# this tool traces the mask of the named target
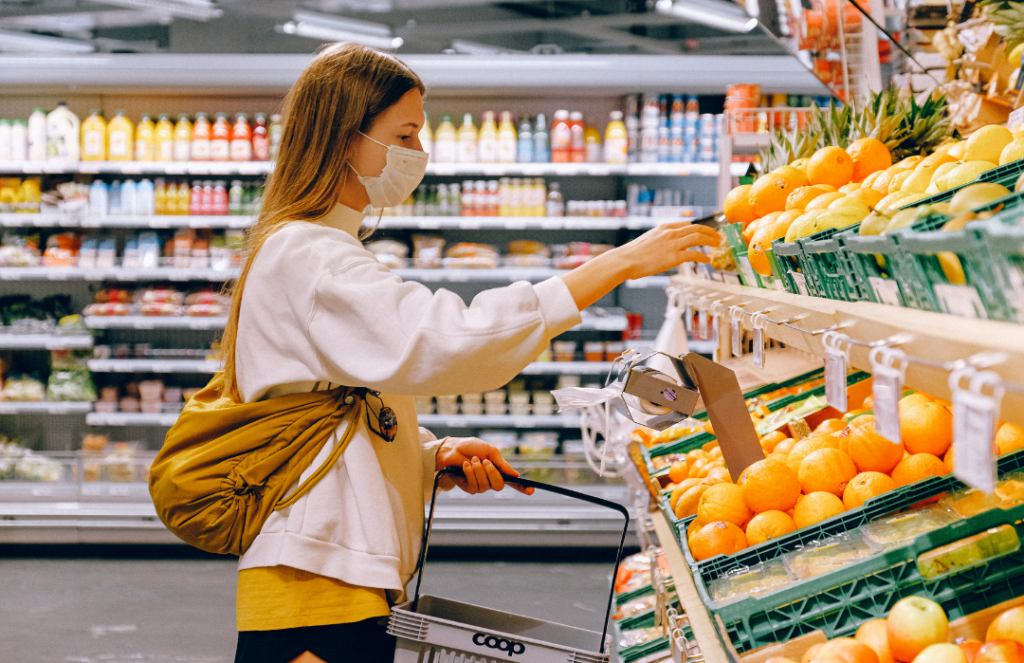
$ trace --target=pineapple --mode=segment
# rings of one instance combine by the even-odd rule
[[[1003,37],[1006,43],[1005,47],[1007,53],[1018,45],[1024,42],[1024,3],[1007,0],[979,0],[978,6],[985,9],[988,20],[994,24],[996,33]]]

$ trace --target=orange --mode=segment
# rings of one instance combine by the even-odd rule
[[[742,232],[742,237],[748,246],[753,235],[761,226],[767,218],[775,219],[781,212],[776,212],[756,219],[745,227]]]
[[[874,209],[875,205],[885,196],[872,188],[861,188],[848,194],[849,196],[857,198],[861,200],[870,208]]]
[[[876,433],[873,423],[869,425],[848,428],[842,435],[846,438],[847,443],[846,450],[860,472],[875,472],[890,473],[899,463],[903,459],[904,449],[903,444],[895,444]]]
[[[915,169],[932,167],[936,167],[958,160],[955,158],[943,152],[933,154],[926,157],[915,166]]]
[[[846,184],[852,180],[854,165],[848,153],[840,147],[830,146],[817,150],[809,161],[807,167],[808,180],[812,184],[828,184],[837,188]]]
[[[826,190],[826,192],[830,192],[833,193],[838,191],[837,187],[827,184],[818,184],[814,186],[817,186]]]
[[[893,163],[889,149],[880,141],[874,138],[862,138],[848,145],[847,151],[853,163],[853,171],[852,180],[857,181],[863,181],[870,174],[889,168]]]
[[[740,223],[745,226],[755,220],[759,215],[755,213],[749,199],[749,192],[753,185],[740,185],[729,192],[726,197],[724,203],[724,214],[728,223]]]
[[[748,196],[755,213],[759,216],[778,211],[784,211],[788,195],[796,188],[793,184],[792,180],[782,175],[774,173],[769,173],[762,176],[755,181],[750,190]]]
[[[781,166],[773,171],[771,172],[782,175],[791,181],[795,188],[806,186],[809,184],[806,173],[802,170],[789,165]]]
[[[844,512],[845,508],[841,499],[832,493],[826,492],[814,492],[801,498],[794,510],[794,521],[798,529],[802,528],[834,516]]]
[[[873,410],[873,396],[869,396],[864,399],[862,406],[865,410]]]
[[[797,474],[787,466],[774,460],[765,459],[752,464],[743,471],[739,481],[744,501],[751,510],[756,513],[773,510],[786,511],[795,505],[800,495],[801,487]]]
[[[846,487],[843,494],[843,503],[847,509],[853,509],[861,506],[869,499],[887,492],[896,488],[895,482],[884,473],[871,471],[858,474]]]
[[[707,480],[699,480],[699,483],[685,491],[678,499],[674,508],[674,512],[677,518],[685,518],[696,514],[699,502],[703,494],[712,486],[704,482]]]
[[[900,413],[901,439],[909,454],[928,453],[937,456],[941,456],[949,449],[952,442],[952,430],[953,424],[951,412],[937,403],[923,403],[912,407]]]
[[[953,451],[952,446],[943,458],[943,463],[948,469],[949,473],[954,472]]]
[[[695,533],[690,540],[691,553],[698,562],[720,554],[727,555],[733,554],[747,547],[747,541],[743,530],[733,523],[718,521],[704,526]]]
[[[787,437],[775,447],[772,453],[789,455],[797,442],[795,439]]]
[[[684,493],[691,488],[701,483],[701,479],[689,478],[680,482],[673,490],[670,496],[670,507],[674,510],[679,500]]]
[[[905,410],[920,404],[933,402],[933,399],[920,391],[915,393],[901,398],[898,403],[899,411],[901,415]]]
[[[849,420],[849,425],[855,428],[861,426],[873,426],[874,422],[874,416],[870,414],[865,415],[861,415]]]
[[[787,198],[786,205],[786,210],[797,209],[803,210],[815,198],[828,192],[827,190],[820,186],[801,186],[793,191]]]
[[[813,435],[796,442],[789,454],[789,458],[788,465],[794,472],[799,474],[801,464],[805,457],[815,451],[828,448],[835,449],[839,449],[839,440],[834,436],[830,435],[812,434]]]
[[[829,434],[834,434],[843,430],[847,427],[847,423],[841,419],[826,419],[819,424],[814,430],[814,433]]]
[[[677,484],[681,483],[687,476],[688,470],[688,464],[685,460],[674,462],[669,469],[668,475],[671,482]]]
[[[995,440],[1000,455],[1008,453],[1017,449],[1024,448],[1024,428],[1011,423],[1004,423],[999,428],[996,435]]]
[[[888,193],[889,184],[895,175],[902,172],[908,171],[910,169],[901,168],[896,166],[892,166],[883,171],[874,181],[871,188],[885,195]]]
[[[798,475],[800,484],[805,494],[816,492],[829,492],[841,497],[847,485],[857,474],[857,469],[850,456],[837,449],[826,448],[814,451],[805,457],[801,463]]]
[[[766,459],[773,460],[779,462],[788,466],[788,454],[784,453],[773,452],[766,457]]]
[[[691,522],[687,529],[687,541],[692,547],[691,540],[694,534],[702,528],[706,524],[701,522],[698,518],[694,518]]]
[[[847,195],[839,192],[830,192],[817,197],[809,203],[805,211],[807,212],[824,210],[833,202],[846,196]]]
[[[714,431],[711,421],[707,421],[702,425],[702,429],[706,432],[713,435]],[[703,446],[701,450],[707,451],[710,446],[717,446],[717,442],[712,442],[714,443],[709,443]]]
[[[712,440],[712,441],[705,443],[701,448],[704,452],[709,454],[715,449],[719,448],[718,440]],[[706,422],[703,426],[704,430],[709,433],[713,434],[714,433],[712,425],[710,422]]]
[[[782,511],[770,510],[755,515],[750,521],[746,529],[746,536],[748,544],[753,546],[796,530],[796,526],[792,518]]]
[[[777,430],[768,433],[760,439],[761,445],[763,450],[767,453],[772,453],[777,445],[781,442],[786,439],[786,435],[781,431]]]
[[[728,469],[723,466],[719,467],[712,468],[708,473],[706,480],[716,480],[727,483],[732,483],[731,475]]]
[[[789,218],[787,223],[780,223],[784,216],[794,214],[801,215],[803,211],[797,210],[792,210],[787,212],[783,212],[773,224],[763,224],[754,234],[749,245],[748,258],[752,268],[761,275],[768,276],[772,274],[770,263],[766,253],[774,240],[784,238],[793,219]]]
[[[697,477],[700,470],[702,468],[710,462],[707,458],[700,458],[689,467],[688,476],[691,478]]]
[[[949,469],[938,457],[927,453],[912,454],[900,462],[891,473],[891,477],[898,488],[932,476],[943,476],[949,473]]]
[[[753,514],[743,499],[744,491],[739,485],[723,483],[709,487],[700,498],[697,510],[698,517],[705,522],[725,521],[739,526],[744,524]]]

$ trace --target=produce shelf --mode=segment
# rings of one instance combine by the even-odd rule
[[[0,213],[0,227],[77,227],[80,222],[80,216],[62,213],[46,212],[48,213]]]
[[[173,426],[179,417],[179,413],[99,413],[90,411],[86,416],[86,424],[92,426],[151,426],[168,427]],[[93,409],[91,404],[89,410]]]
[[[0,401],[0,415],[21,415],[38,414],[59,415],[82,414],[92,411],[93,406],[92,402],[54,401],[25,402],[7,401]]]
[[[215,373],[223,367],[223,362],[211,360],[167,360],[145,359],[94,359],[87,362],[88,368],[94,372],[145,373]]]
[[[92,329],[138,329],[142,330],[157,329],[205,330],[216,330],[225,328],[227,317],[170,316],[165,317],[133,315],[135,316],[88,316],[84,318],[85,325]]]
[[[419,423],[426,426],[441,426],[453,428],[500,427],[527,428],[564,428],[568,429],[579,428],[580,420],[578,415],[560,415],[546,416],[524,415],[446,415],[432,414],[430,415],[418,415]]]
[[[50,334],[14,334],[2,333],[0,337],[0,349],[42,349],[46,350],[69,349],[87,349],[93,347],[93,336],[81,334],[72,335]]]
[[[0,281],[74,281],[78,280],[91,281],[115,281],[126,282],[149,281],[228,281],[238,276],[239,270],[190,269],[164,268],[133,269],[121,268],[99,269],[83,269],[72,267],[0,267]]]

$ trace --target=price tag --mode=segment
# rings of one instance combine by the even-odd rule
[[[706,309],[702,308],[698,310],[698,337],[703,340],[708,340],[708,314]]]
[[[790,274],[799,291],[800,295],[808,296],[808,293],[805,276],[801,273],[790,270]]]
[[[823,344],[826,352],[825,363],[825,385],[826,389],[825,398],[827,403],[841,412],[846,412],[848,408],[847,397],[847,385],[849,340],[847,336],[830,330],[823,335]]]
[[[774,278],[774,288],[778,291],[783,292],[787,291],[786,290],[781,280],[781,279],[776,278],[775,280]]]
[[[898,402],[902,396],[904,381],[904,374],[907,363],[905,354],[898,350],[882,346],[874,348],[869,355],[871,361],[873,377],[872,389],[875,430],[878,434],[896,444],[901,442]]]
[[[753,362],[756,367],[763,370],[765,363],[764,359],[765,351],[764,333],[763,329],[757,328],[755,327],[753,334],[753,343],[754,357]]]
[[[684,309],[683,320],[684,318],[684,327],[688,333],[693,333],[693,312],[691,304],[687,303]]]
[[[879,303],[895,306],[902,306],[903,304],[898,283],[891,279],[885,279],[878,277],[869,277],[868,279],[874,293]]]
[[[933,288],[940,305],[944,312],[962,317],[987,319],[987,314],[976,289],[970,286],[965,286],[946,284],[935,284]]]
[[[727,335],[721,333],[720,315],[715,315],[712,319],[712,340],[714,347],[712,355],[712,360],[717,363],[720,363],[725,353],[728,352],[728,344]],[[721,347],[724,341],[726,345],[726,348]]]
[[[753,287],[757,287],[758,283],[757,279],[747,256],[740,256],[739,259],[741,269],[748,286]]]
[[[972,366],[952,372],[950,378],[954,420],[953,443],[954,475],[968,485],[989,494],[993,492],[997,478],[996,455],[994,436],[1004,390],[1000,376],[990,371],[977,372]],[[970,376],[968,389],[961,388],[963,379]],[[982,391],[988,386],[992,393],[988,396]]]
[[[735,357],[741,357],[743,353],[742,350],[742,329],[741,320],[738,314],[734,312],[731,319],[731,337],[732,355]]]
[[[1012,128],[1024,122],[1024,106],[1016,109],[1010,113],[1006,126]],[[1010,63],[1019,65],[1020,63]]]

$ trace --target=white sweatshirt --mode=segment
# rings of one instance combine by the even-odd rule
[[[340,385],[376,389],[398,417],[398,435],[390,443],[369,432],[364,415],[350,444],[338,462],[312,490],[290,507],[273,513],[239,563],[239,569],[285,565],[357,585],[401,592],[414,572],[419,550],[425,504],[432,486],[437,445],[433,435],[418,426],[413,397],[482,392],[503,387],[546,348],[551,340],[582,321],[570,292],[560,277],[535,285],[524,282],[481,292],[468,307],[458,295],[442,289],[434,293],[420,283],[403,282],[363,247],[357,237],[363,214],[339,204],[319,222],[291,222],[267,240],[250,270],[242,298],[235,356],[240,393],[246,402]],[[343,423],[300,481],[322,464],[345,429]]]

